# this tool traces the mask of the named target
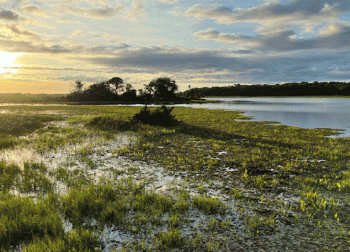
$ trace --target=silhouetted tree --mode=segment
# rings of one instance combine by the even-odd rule
[[[109,85],[109,84],[105,82],[100,82],[102,83],[95,83],[90,86],[89,87],[88,89],[84,91],[85,99],[91,101],[111,101],[116,100],[117,96],[110,90]]]
[[[112,78],[111,79],[107,81],[107,84],[115,88],[111,90],[117,94],[118,94],[119,91],[123,91],[124,85],[123,79],[122,79],[118,77],[114,77]]]
[[[179,89],[175,81],[170,79],[171,78],[162,77],[164,78],[158,78],[154,80],[152,80],[149,84],[145,86],[145,92],[149,94],[156,100],[173,100],[177,97],[176,96],[175,92]]]
[[[78,92],[82,92],[83,85],[85,85],[80,81],[78,79],[75,83],[75,90]]]
[[[125,90],[123,94],[121,94],[121,99],[127,101],[136,101],[137,99],[137,91],[134,89],[133,89],[131,84],[126,84],[125,86]]]

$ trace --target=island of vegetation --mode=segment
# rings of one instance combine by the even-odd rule
[[[198,99],[199,98],[189,94],[185,96],[177,94],[178,86],[175,81],[167,77],[163,77],[152,80],[149,84],[145,84],[143,89],[136,90],[129,84],[124,83],[123,78],[115,77],[110,80],[90,85],[87,89],[83,89],[84,84],[80,81],[76,81],[75,90],[66,97],[66,100],[70,102],[95,102],[99,103],[103,102],[120,103],[153,103],[176,102],[189,102],[194,99]]]

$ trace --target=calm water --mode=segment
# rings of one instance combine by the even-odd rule
[[[221,100],[221,103],[197,104],[186,105],[190,107],[214,109],[236,110],[245,112],[244,115],[252,117],[253,120],[260,121],[276,121],[282,124],[304,128],[325,128],[342,129],[340,137],[350,137],[350,99],[344,98],[260,98],[207,98],[207,100]]]

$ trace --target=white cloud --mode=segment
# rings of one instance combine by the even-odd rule
[[[254,37],[232,35],[221,33],[212,29],[195,33],[192,35],[203,40],[211,40],[233,44],[237,44],[260,51],[268,51],[283,52],[305,50],[346,50],[349,48],[350,40],[350,24],[344,23],[338,23],[329,25],[323,28],[318,36],[306,39],[297,39],[294,31],[290,29],[278,30],[276,32],[272,32],[260,34]]]
[[[132,20],[136,20],[139,17],[145,16],[146,14],[144,6],[141,4],[140,0],[137,0],[133,2],[132,6],[133,10],[128,13],[127,18]]]
[[[21,11],[22,11],[29,14],[34,15],[43,16],[47,17],[48,15],[46,11],[42,10],[35,6],[31,5],[28,5],[23,7],[22,6]]]

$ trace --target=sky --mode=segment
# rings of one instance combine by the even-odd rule
[[[168,77],[176,81],[181,91],[194,87],[229,86],[237,83],[244,84],[271,84],[291,82],[338,81],[350,81],[350,0],[233,0],[229,1],[205,0],[60,0],[0,0],[0,92],[43,93],[68,93],[73,90],[75,81],[79,80],[87,85],[119,77],[137,89],[141,89],[152,80],[161,77]]]

